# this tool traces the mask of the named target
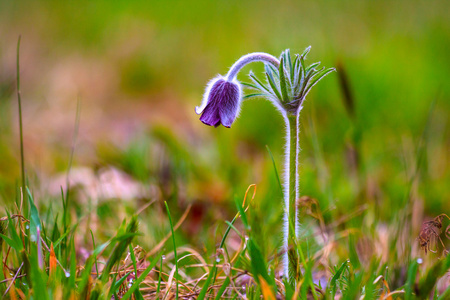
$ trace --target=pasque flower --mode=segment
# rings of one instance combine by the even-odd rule
[[[231,68],[226,77],[220,75],[210,81],[206,88],[201,106],[197,106],[195,110],[197,114],[201,114],[200,120],[206,125],[218,127],[221,124],[226,127],[230,128],[239,112],[242,99],[242,90],[241,85],[236,78],[237,74],[243,66],[254,61],[262,61],[278,66],[279,64],[278,60],[274,57],[265,53],[253,53],[241,57]]]
[[[201,107],[196,107],[196,113],[201,115],[200,120],[205,124],[216,127],[221,124],[226,127],[230,127],[238,114],[242,100],[254,97],[262,97],[272,102],[281,114],[286,124],[285,171],[285,179],[283,183],[284,209],[285,213],[284,220],[284,230],[283,253],[284,273],[290,284],[295,285],[300,277],[298,262],[299,253],[297,244],[299,228],[296,200],[300,198],[299,193],[299,177],[298,173],[299,157],[299,118],[305,98],[313,86],[325,76],[334,70],[334,68],[324,69],[326,68],[316,69],[320,63],[314,63],[309,66],[305,66],[305,59],[310,50],[310,46],[300,55],[296,55],[292,62],[289,50],[284,51],[281,55],[279,60],[273,56],[265,53],[252,53],[242,57],[234,63],[226,76],[219,76],[213,79],[207,86]],[[254,92],[242,97],[241,83],[237,81],[236,76],[243,66],[253,61],[262,61],[265,65],[265,71],[266,83],[262,83],[251,71],[249,75],[252,83],[242,83],[242,85]]]
[[[220,75],[208,83],[202,104],[200,107],[196,107],[196,113],[201,115],[200,119],[204,124],[217,127],[221,124],[226,127],[230,128],[235,119],[238,114],[242,97],[242,89],[240,83],[235,79],[230,81]]]

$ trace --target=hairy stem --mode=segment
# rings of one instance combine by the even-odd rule
[[[280,64],[279,60],[275,57],[269,54],[261,52],[254,52],[256,53],[251,53],[243,56],[237,61],[236,61],[230,69],[226,77],[228,81],[232,81],[237,75],[240,70],[246,65],[252,62],[259,61],[261,61],[265,63],[269,63],[273,65],[278,69]]]
[[[285,245],[287,252],[285,256],[285,273],[291,285],[295,285],[295,283],[299,278],[297,246],[296,246],[298,222],[297,221],[297,210],[296,201],[298,198],[298,154],[299,150],[298,135],[299,127],[298,125],[299,119],[298,115],[288,115],[286,117],[287,134],[286,143],[286,173],[284,197],[285,201]]]

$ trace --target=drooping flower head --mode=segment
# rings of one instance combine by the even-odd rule
[[[251,53],[242,57],[237,61],[233,65],[226,76],[218,76],[209,82],[206,88],[201,106],[197,106],[195,110],[197,114],[201,114],[200,120],[207,125],[217,127],[221,124],[224,126],[229,128],[236,118],[239,112],[242,99],[242,90],[241,85],[236,78],[239,71],[247,64],[254,61],[261,61],[278,66],[279,62],[277,58],[265,53]]]
[[[221,76],[218,76],[210,81],[207,86],[206,89],[201,106],[195,108],[196,114],[202,114],[200,119],[204,124],[217,127],[221,124],[229,129],[237,116],[240,109],[240,104],[242,97],[242,87],[236,79],[230,80]]]

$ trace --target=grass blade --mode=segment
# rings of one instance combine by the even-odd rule
[[[331,279],[330,282],[330,286],[332,290],[332,298],[334,299],[335,296],[337,291],[337,283],[338,281],[341,277],[344,272],[348,267],[349,262],[347,259],[339,268],[335,273]]]
[[[211,283],[213,276],[214,278],[215,270],[216,266],[214,262],[214,266],[211,270],[197,298],[197,300],[203,300],[205,297],[209,287],[210,287],[210,281]]]
[[[162,270],[163,260],[161,256],[160,261],[160,266],[158,282],[156,293],[156,294],[158,297],[159,300],[159,295],[161,287],[162,275]]]
[[[221,299],[223,294],[230,283],[230,280],[228,275],[227,277],[220,288],[216,295],[215,300],[219,300]]]
[[[129,244],[129,251],[132,262],[134,268],[135,276],[137,276],[137,264],[135,254],[131,244]],[[139,289],[137,289],[134,294],[135,297],[139,299],[142,298],[143,298],[141,293],[140,293]]]
[[[93,245],[94,250],[96,248],[94,236],[91,228],[90,231]],[[95,264],[97,276],[98,278],[99,274],[98,267],[97,258],[95,258]]]
[[[17,251],[21,251],[22,243],[18,243],[14,240],[0,233],[0,237],[12,248]]]
[[[249,226],[248,222],[244,209],[237,198],[236,196],[235,201],[235,203],[238,211],[241,217],[243,224],[248,231],[250,229]],[[230,228],[231,226],[233,224],[229,224]]]
[[[273,166],[277,180],[280,189],[281,195],[282,197],[283,195],[283,189],[279,175],[277,169],[273,155],[268,145],[266,145],[266,148],[269,154],[272,161]]]
[[[415,281],[418,268],[418,264],[417,261],[414,260],[409,267],[407,275],[407,279],[405,287],[405,300],[414,299],[413,293]]]
[[[270,277],[267,271],[266,263],[259,248],[255,243],[253,238],[248,239],[248,246],[249,253],[251,260],[251,265],[254,278],[257,280],[261,277],[265,280],[265,282],[271,286],[271,287],[273,291],[275,287],[275,283],[273,279],[273,278]],[[260,285],[262,285],[261,283],[260,281]]]
[[[15,226],[10,215],[8,211],[7,210],[8,222],[8,229],[10,233],[11,237],[11,238],[4,236],[6,235],[1,235],[2,237],[8,244],[9,245],[17,251],[21,251],[24,249],[22,241],[16,231]],[[11,244],[8,243],[13,243]]]
[[[123,283],[131,273],[133,271],[129,271],[117,281],[113,282],[111,290],[109,293],[109,297],[108,298],[117,292],[117,291]]]
[[[175,237],[172,220],[169,208],[167,203],[165,200],[165,204],[168,215],[169,220],[171,229],[173,242],[174,252],[175,265],[176,271],[175,269],[176,288],[176,299],[178,299],[178,282],[179,278],[178,273],[178,263],[176,246],[176,242]]]
[[[17,45],[16,68],[17,98],[18,102],[19,124],[20,151],[21,159],[21,168],[22,190],[23,195],[24,199],[22,208],[24,217],[28,217],[28,205],[26,193],[24,192],[26,187],[25,165],[24,158],[23,132],[22,109],[21,101],[20,82],[20,47],[21,37],[19,34]]]
[[[135,291],[138,289],[140,284],[151,271],[155,266],[158,261],[159,261],[160,257],[159,255],[158,257],[154,258],[150,264],[141,274],[136,280],[130,288],[125,294],[122,298],[123,299],[129,299],[133,293]],[[178,299],[178,295],[177,293],[176,299]]]
[[[105,284],[108,280],[110,271],[115,264],[120,261],[120,259],[130,243],[131,243],[133,238],[137,235],[138,225],[137,217],[133,216],[128,224],[124,230],[125,223],[123,223],[116,236],[114,239],[117,243],[109,259],[108,260],[106,265],[102,272],[100,279]]]
[[[28,198],[30,214],[30,230],[31,240],[33,240],[33,236],[35,237],[37,242],[37,233],[39,229],[40,231],[41,225],[41,224],[38,211],[36,206],[35,206],[33,197],[30,191],[27,187],[26,189],[28,195],[27,199]]]

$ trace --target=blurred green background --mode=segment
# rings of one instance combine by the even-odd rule
[[[2,204],[10,205],[15,198],[15,187],[20,177],[20,166],[15,78],[17,38],[22,35],[20,70],[24,119],[25,155],[28,178],[42,208],[58,207],[58,191],[50,187],[67,172],[74,133],[77,100],[80,104],[80,120],[72,167],[75,174],[82,166],[97,181],[105,168],[118,169],[128,182],[151,188],[149,193],[131,195],[132,202],[114,194],[98,204],[97,215],[104,216],[106,224],[118,224],[117,215],[121,216],[122,206],[105,204],[122,203],[129,215],[150,200],[168,201],[177,219],[189,204],[194,204],[185,237],[191,242],[208,244],[208,236],[197,232],[213,232],[212,222],[230,218],[235,212],[233,197],[243,198],[246,188],[254,182],[258,187],[255,202],[256,218],[260,218],[262,237],[266,233],[277,243],[274,228],[278,231],[282,211],[281,198],[267,145],[273,153],[278,170],[282,176],[284,131],[282,119],[268,101],[262,99],[245,101],[239,118],[231,129],[206,127],[198,119],[193,107],[200,104],[205,84],[217,74],[224,74],[237,58],[250,52],[261,51],[278,56],[286,47],[299,54],[311,44],[308,63],[319,61],[326,67],[338,66],[338,70],[319,83],[308,96],[302,114],[300,193],[318,199],[327,223],[360,207],[369,208],[376,220],[390,223],[409,202],[418,209],[417,227],[425,216],[433,217],[441,213],[450,213],[449,191],[450,181],[450,84],[450,32],[450,1],[18,1],[2,0],[0,5],[0,191]],[[248,81],[246,75],[250,69],[261,75],[264,68],[254,63],[238,75],[242,81]],[[95,204],[84,205],[80,200],[76,211],[80,216],[87,213]],[[146,212],[149,220],[163,210],[162,206]],[[164,235],[168,227],[149,229]],[[343,87],[349,88],[351,96],[345,98]]]

